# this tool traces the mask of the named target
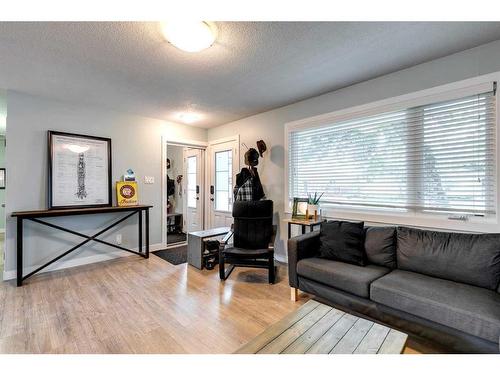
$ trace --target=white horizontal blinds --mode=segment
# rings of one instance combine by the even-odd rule
[[[493,92],[478,95],[340,122],[318,128],[294,130],[289,133],[289,197],[303,197],[312,192],[324,192],[322,203],[386,208],[473,213],[481,214],[494,212],[495,134],[495,109]]]
[[[422,135],[423,147],[420,153],[414,152],[415,159],[411,162],[417,164],[414,168],[418,170],[421,164],[420,174],[422,183],[420,195],[413,204],[423,209],[440,211],[482,214],[495,213],[495,127],[496,119],[494,94],[491,92],[451,101],[422,107]]]

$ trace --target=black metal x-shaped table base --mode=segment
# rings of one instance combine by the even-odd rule
[[[18,217],[18,266],[17,285],[21,286],[23,281],[33,275],[86,244],[92,241],[112,247],[135,254],[145,258],[149,258],[149,212],[148,208],[138,208],[125,216],[114,222],[98,232],[91,236],[51,223],[39,219],[34,217]],[[22,254],[23,250],[22,245],[23,219],[27,220],[65,232],[66,232],[85,239],[85,240],[77,244],[61,254],[55,257],[46,263],[40,266],[33,271],[23,276],[22,267]],[[97,237],[103,234],[132,216],[138,213],[139,239],[139,251],[132,250],[119,245],[102,240]],[[142,215],[143,210],[146,214],[146,241],[145,252],[143,252],[143,238]]]

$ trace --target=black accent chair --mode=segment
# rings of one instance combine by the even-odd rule
[[[272,225],[273,217],[273,201],[269,200],[263,200],[259,201],[235,201],[233,207],[233,213],[234,223],[230,231],[224,238],[220,244],[219,251],[219,271],[221,280],[226,280],[229,276],[235,267],[266,268],[269,270],[269,283],[273,284],[275,280],[276,271],[274,263],[274,244],[276,233],[276,226]],[[228,247],[228,242],[233,236],[233,245]],[[225,264],[230,265],[226,270]]]

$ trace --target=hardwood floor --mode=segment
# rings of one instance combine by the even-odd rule
[[[265,270],[238,268],[224,284],[219,281],[217,270],[200,271],[185,264],[175,266],[153,255],[147,261],[133,256],[112,261],[38,275],[29,279],[23,287],[17,288],[14,281],[0,283],[0,353],[231,353],[308,300],[303,294],[297,303],[291,301],[285,266],[279,268],[277,285],[268,285]],[[426,351],[435,352],[432,348],[419,345],[412,346],[411,339],[405,352],[412,353]]]

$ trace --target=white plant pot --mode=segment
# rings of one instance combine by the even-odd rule
[[[314,217],[316,211],[317,216],[319,216],[319,205],[316,205],[308,204],[308,212],[310,217]]]

